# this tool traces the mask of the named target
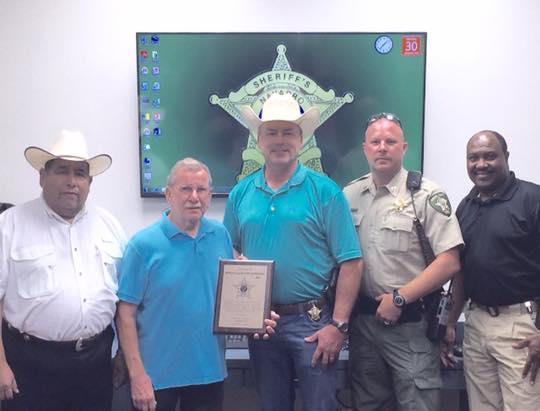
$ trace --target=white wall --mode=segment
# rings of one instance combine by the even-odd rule
[[[95,179],[91,196],[94,202],[107,208],[117,216],[130,234],[154,220],[165,206],[162,199],[140,199],[138,177],[137,99],[135,31],[428,31],[425,147],[425,174],[447,188],[454,205],[470,188],[464,165],[464,144],[475,131],[486,128],[498,129],[509,141],[511,166],[521,178],[540,182],[540,135],[536,121],[540,116],[540,44],[540,3],[536,0],[461,0],[443,3],[438,1],[284,0],[199,1],[115,0],[0,0],[0,77],[2,84],[0,99],[0,134],[2,161],[0,172],[1,201],[19,203],[39,195],[37,174],[24,160],[22,152],[29,144],[49,148],[60,128],[81,129],[89,139],[91,153],[108,152],[114,158],[113,168]],[[215,218],[221,218],[225,200],[216,198],[208,214]]]

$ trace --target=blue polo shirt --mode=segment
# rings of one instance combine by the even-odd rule
[[[341,262],[361,257],[358,241],[348,204],[340,188],[329,178],[299,164],[289,181],[275,192],[265,182],[263,169],[245,178],[234,187],[229,196],[225,211],[224,222],[231,236],[234,248],[241,252],[249,259],[275,260],[275,268],[272,299],[274,303],[286,304],[304,301],[320,297],[330,278],[332,268]]]
[[[232,259],[232,245],[227,231],[221,223],[203,218],[197,236],[193,238],[179,230],[167,217],[166,212],[159,221],[137,233],[128,243],[122,262],[118,295],[120,300],[138,305],[136,318],[140,351],[145,369],[156,389],[211,383],[221,381],[226,377],[225,346],[223,337],[212,334],[219,259]]]

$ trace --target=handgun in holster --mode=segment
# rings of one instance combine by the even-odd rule
[[[330,278],[328,283],[323,291],[323,295],[326,299],[331,309],[333,310],[335,303],[336,298],[337,280],[339,272],[339,265],[333,268],[330,274]]]

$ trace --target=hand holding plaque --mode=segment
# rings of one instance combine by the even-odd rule
[[[274,261],[256,260],[220,260],[214,319],[214,333],[241,334],[266,333],[264,320],[270,317],[271,294],[274,265]]]

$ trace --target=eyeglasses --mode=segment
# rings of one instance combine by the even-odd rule
[[[208,193],[211,189],[207,187],[201,187],[183,186],[179,186],[179,191],[183,194],[188,196],[193,194],[193,192],[196,192],[198,196],[204,195]]]
[[[389,121],[393,122],[398,125],[401,129],[403,129],[401,121],[396,115],[392,113],[382,112],[380,113],[374,114],[369,117],[366,123],[365,130],[372,124],[377,121],[381,119],[385,119]]]

